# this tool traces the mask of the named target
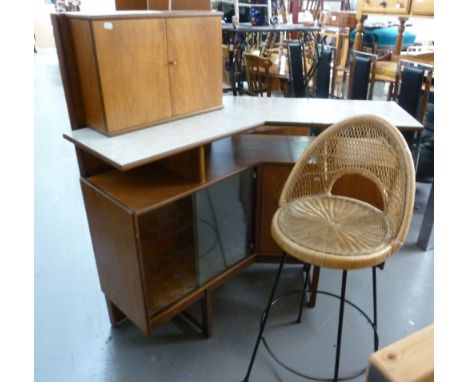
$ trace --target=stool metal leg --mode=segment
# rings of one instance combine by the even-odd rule
[[[305,270],[306,274],[305,281],[303,287],[301,296],[299,313],[296,322],[299,323],[301,322],[302,315],[304,303],[305,303],[306,291],[309,283],[310,271],[311,266],[312,265],[309,264],[305,265]]]
[[[336,348],[335,366],[334,377],[334,381],[338,381],[339,369],[341,342],[342,330],[343,320],[344,308],[346,288],[347,276],[347,272],[348,271],[344,270],[342,276],[342,282],[341,291],[340,304],[339,319],[338,330],[338,334]]]
[[[376,273],[376,266],[372,267],[373,285],[373,304],[374,324],[374,329],[375,327],[374,334],[374,351],[377,351],[379,346],[378,342],[377,327],[377,292]]]
[[[279,279],[287,256],[288,255],[284,252],[277,272],[276,277],[267,306],[263,314],[261,319],[260,328],[254,349],[252,354],[247,373],[243,381],[244,382],[248,382],[249,378],[256,356],[256,355],[263,333],[274,298]]]

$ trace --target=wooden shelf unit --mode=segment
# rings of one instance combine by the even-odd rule
[[[254,248],[242,258],[200,284],[197,279],[196,232],[194,225],[194,194],[252,168],[256,171],[264,163],[284,163],[291,167],[305,148],[310,144],[313,137],[241,134],[226,138],[126,171],[119,171],[103,165],[103,170],[81,178],[81,183],[102,289],[110,301],[145,333],[150,334],[158,324],[178,313],[203,296],[204,291],[212,289],[253,262],[255,258]],[[249,226],[247,234],[250,240],[254,241],[256,226]],[[247,199],[253,199],[255,184],[252,184]],[[182,167],[184,171],[173,171]],[[251,200],[255,205],[259,200]],[[272,205],[278,202],[273,200]]]

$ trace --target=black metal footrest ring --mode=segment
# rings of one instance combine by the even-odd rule
[[[323,382],[333,382],[335,378],[330,378],[311,376],[296,370],[284,363],[272,350],[264,336],[262,336],[261,340],[270,356],[279,364],[284,368],[294,374],[306,379]],[[344,298],[345,303],[357,310],[361,315],[365,317],[367,321],[371,326],[375,334],[378,348],[379,339],[377,330],[374,324],[370,318],[359,306]],[[365,373],[367,366],[346,376],[337,379],[337,381],[345,381],[353,379]],[[303,291],[299,290],[283,294],[272,301],[271,307],[284,297],[296,294],[303,293]],[[325,291],[317,290],[316,293],[326,295],[340,299],[339,295]],[[259,322],[263,321],[266,311],[265,309]],[[307,289],[306,292],[311,293],[311,289]]]

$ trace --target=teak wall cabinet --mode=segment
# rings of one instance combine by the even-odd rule
[[[115,0],[116,10],[169,10],[169,2],[171,6],[171,10],[211,10],[211,0]]]
[[[110,136],[136,129],[222,107],[222,81],[220,36],[221,32],[221,21],[218,13],[198,12],[194,15],[187,12],[148,12],[135,14],[102,17],[66,14],[63,22],[68,24],[74,59],[69,64],[74,66],[77,73],[77,94],[82,104],[83,124]]]

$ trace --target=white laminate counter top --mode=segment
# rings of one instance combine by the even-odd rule
[[[421,130],[423,126],[394,102],[382,101],[368,101],[304,98],[268,98],[244,96],[240,97],[227,96],[223,98],[224,109],[149,127],[113,137],[108,137],[90,128],[85,128],[66,133],[64,137],[83,149],[92,153],[121,170],[126,170],[225,137],[268,123],[302,124],[313,125],[330,125],[349,117],[364,114],[371,114],[379,116],[400,128]]]

